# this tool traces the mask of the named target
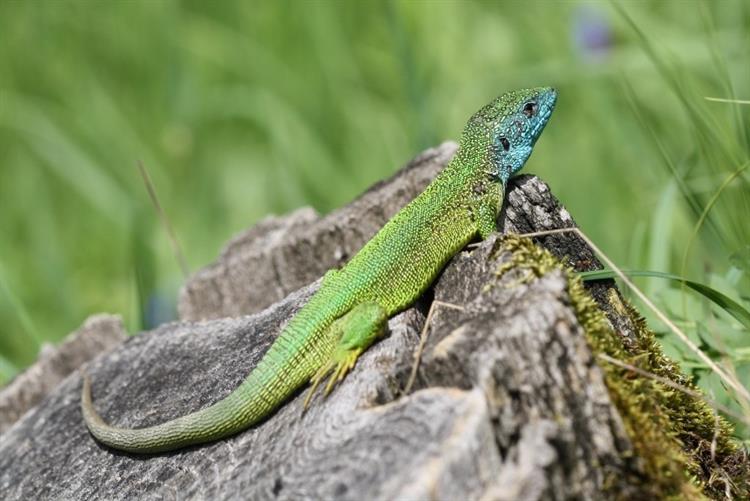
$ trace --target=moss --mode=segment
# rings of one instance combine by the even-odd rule
[[[750,470],[745,453],[732,438],[732,426],[716,414],[707,403],[652,379],[640,376],[627,369],[603,361],[600,366],[604,373],[610,396],[622,419],[643,473],[642,491],[656,498],[700,498],[704,496],[723,500],[728,494],[735,498],[744,499],[750,497]],[[512,252],[511,259],[499,266],[498,277],[515,268],[524,272],[524,280],[529,280],[559,269],[567,275],[569,298],[594,355],[604,354],[693,390],[699,391],[680,370],[678,365],[665,356],[645,321],[632,306],[622,301],[614,290],[609,296],[609,302],[614,311],[630,317],[637,333],[633,346],[625,347],[619,335],[614,332],[604,313],[584,288],[582,281],[574,271],[564,265],[548,251],[535,245],[528,239],[507,235],[500,242],[498,249]]]

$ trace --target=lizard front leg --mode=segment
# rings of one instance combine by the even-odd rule
[[[331,374],[324,391],[325,397],[329,394],[337,383],[341,381],[353,367],[358,357],[376,340],[385,333],[388,318],[386,312],[379,304],[372,302],[368,302],[357,305],[330,325],[327,335],[332,337],[337,342],[328,359],[311,379],[312,386],[307,394],[304,404],[306,409],[318,386]]]
[[[501,209],[504,196],[504,188],[496,183],[495,185],[481,185],[477,189],[480,193],[471,208],[473,218],[479,237],[484,240],[497,230],[497,218]]]

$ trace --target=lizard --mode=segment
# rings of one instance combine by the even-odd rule
[[[392,218],[341,268],[327,271],[319,289],[287,324],[258,363],[241,384],[224,398],[207,407],[157,425],[135,429],[116,427],[106,423],[95,410],[92,400],[90,379],[84,374],[81,398],[81,410],[88,429],[98,441],[112,448],[138,454],[158,453],[221,439],[240,432],[270,416],[305,384],[312,383],[304,408],[319,384],[328,378],[325,395],[353,368],[358,357],[386,332],[388,319],[413,304],[432,283],[450,259],[477,237],[484,239],[494,232],[509,178],[523,167],[554,110],[558,91],[548,86],[507,92],[494,99],[471,116],[462,132],[458,150],[449,163],[423,191]]]

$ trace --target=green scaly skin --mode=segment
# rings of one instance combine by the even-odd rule
[[[245,381],[225,398],[208,407],[162,424],[142,429],[117,428],[105,423],[93,408],[89,379],[85,376],[82,394],[82,411],[87,426],[96,439],[113,448],[135,453],[156,453],[219,439],[241,431],[269,416],[300,388],[312,380],[315,386],[333,371],[326,392],[350,370],[359,355],[384,331],[387,319],[414,303],[453,256],[478,236],[484,238],[494,231],[508,179],[523,166],[552,112],[556,99],[556,90],[546,87],[509,92],[495,99],[471,117],[463,132],[458,152],[441,174],[416,198],[391,219],[342,269],[328,271],[320,289],[289,323]]]

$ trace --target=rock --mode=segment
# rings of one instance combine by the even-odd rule
[[[59,346],[45,345],[42,349],[37,362],[15,378],[0,391],[0,434],[3,433],[27,411],[36,405],[66,377],[86,362],[119,344],[126,338],[121,316],[102,314],[89,317],[80,329],[68,335]]]
[[[493,238],[471,253],[464,253],[447,271],[437,290],[461,290],[463,297],[445,296],[468,306],[467,313],[439,313],[434,320],[430,343],[421,367],[417,391],[407,396],[400,395],[411,367],[413,353],[424,318],[424,306],[408,310],[390,321],[390,336],[364,354],[351,376],[326,400],[316,398],[309,412],[301,414],[302,393],[266,422],[227,440],[147,459],[111,451],[93,441],[84,426],[79,409],[80,375],[73,375],[0,441],[0,489],[11,497],[89,498],[155,497],[281,499],[458,499],[476,499],[523,474],[525,481],[519,492],[541,499],[564,487],[567,494],[594,496],[603,486],[597,463],[615,469],[624,467],[618,459],[629,443],[607,398],[607,392],[567,303],[563,277],[553,276],[529,286],[503,289],[488,299],[480,294],[492,270],[487,258],[495,242]],[[282,325],[318,286],[314,283],[255,316],[168,325],[127,340],[119,350],[90,364],[95,402],[105,419],[130,427],[148,426],[202,407],[230,393],[258,361]],[[539,369],[547,366],[542,345],[554,359],[570,359],[577,364],[555,379]],[[587,457],[586,468],[567,472],[560,457]],[[567,389],[557,401],[547,402],[550,394],[561,391],[560,384]],[[519,394],[528,396],[528,407],[508,404],[520,400]],[[585,410],[579,409],[581,399],[590,399]]]
[[[653,498],[650,472],[615,402],[578,316],[568,276],[557,267],[533,277],[515,262],[497,235],[456,255],[424,298],[389,321],[389,335],[364,353],[349,376],[326,400],[317,395],[307,413],[302,413],[302,390],[266,421],[225,440],[155,456],[136,456],[111,450],[95,442],[86,429],[80,411],[81,375],[72,374],[0,439],[0,491],[5,499],[165,499],[438,499],[453,500]],[[217,262],[197,274],[183,291],[180,309],[184,319],[207,319],[172,323],[128,339],[117,349],[89,363],[95,405],[106,421],[125,427],[146,427],[198,410],[226,396],[247,376],[287,321],[317,289],[324,271],[345,261],[392,214],[432,178],[448,160],[455,147],[449,143],[425,153],[386,183],[380,183],[348,206],[321,219],[309,210],[267,220],[231,242]],[[540,179],[523,175],[511,183],[499,225],[504,231],[526,232],[575,225]],[[625,314],[613,281],[602,281],[589,288],[625,346],[640,333],[636,320]],[[574,235],[541,236],[537,240],[578,270],[600,266],[592,252]],[[405,392],[428,309],[438,301],[461,308],[436,307],[411,392]]]

